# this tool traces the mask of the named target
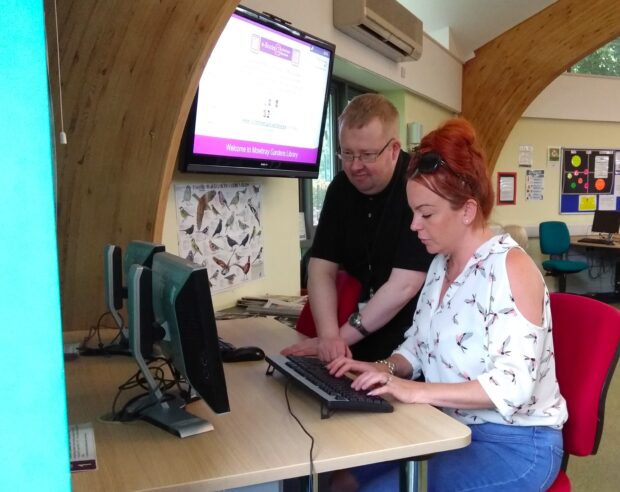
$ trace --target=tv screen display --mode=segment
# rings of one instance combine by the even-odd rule
[[[260,14],[244,7],[238,7],[228,22],[209,59],[200,81],[198,91],[189,115],[182,146],[179,166],[181,171],[227,174],[260,175],[315,178],[318,173],[335,46],[298,30],[281,20],[265,14]]]

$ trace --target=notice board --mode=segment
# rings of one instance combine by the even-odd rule
[[[562,174],[560,182],[560,213],[591,213],[598,209],[603,210],[620,210],[620,149],[603,149],[569,148],[562,148]]]

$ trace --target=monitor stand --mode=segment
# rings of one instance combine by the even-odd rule
[[[132,286],[130,293],[130,306],[132,310],[130,318],[129,345],[132,355],[148,385],[148,394],[134,402],[126,409],[128,413],[145,420],[179,437],[183,438],[213,430],[213,425],[209,422],[188,412],[183,408],[186,402],[182,399],[163,393],[154,379],[146,363],[141,350],[141,341],[142,321],[140,308],[142,292],[147,291],[150,297],[150,289],[140,289],[141,281],[151,283],[147,273],[143,278],[144,267],[133,265],[130,271],[130,279]],[[143,327],[148,330],[151,327]]]

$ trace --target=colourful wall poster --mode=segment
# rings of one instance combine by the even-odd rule
[[[179,255],[207,268],[211,290],[215,292],[236,287],[243,283],[264,277],[263,245],[261,217],[261,184],[229,183],[221,184],[210,183],[206,184],[175,184],[175,197],[177,216]]]
[[[620,177],[615,171],[619,160],[620,150],[614,149],[561,148],[562,158],[560,188],[560,213],[570,213],[591,212],[599,209],[612,207],[618,210],[620,201],[618,194],[618,187],[616,182]]]
[[[600,194],[606,194],[613,191],[614,175],[614,171],[613,150],[564,149],[563,172],[563,183],[562,192],[566,194],[581,194],[585,193]]]

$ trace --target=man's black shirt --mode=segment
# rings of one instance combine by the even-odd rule
[[[361,303],[365,301],[387,281],[393,268],[426,272],[432,259],[415,233],[410,228],[413,216],[407,202],[405,174],[410,156],[401,150],[391,181],[382,192],[371,196],[360,193],[350,182],[344,172],[338,173],[328,188],[311,250],[312,256],[336,263],[362,283]],[[363,360],[375,360],[387,357],[404,340],[404,333],[411,324],[417,296],[411,300],[383,327],[351,347],[355,359]]]

